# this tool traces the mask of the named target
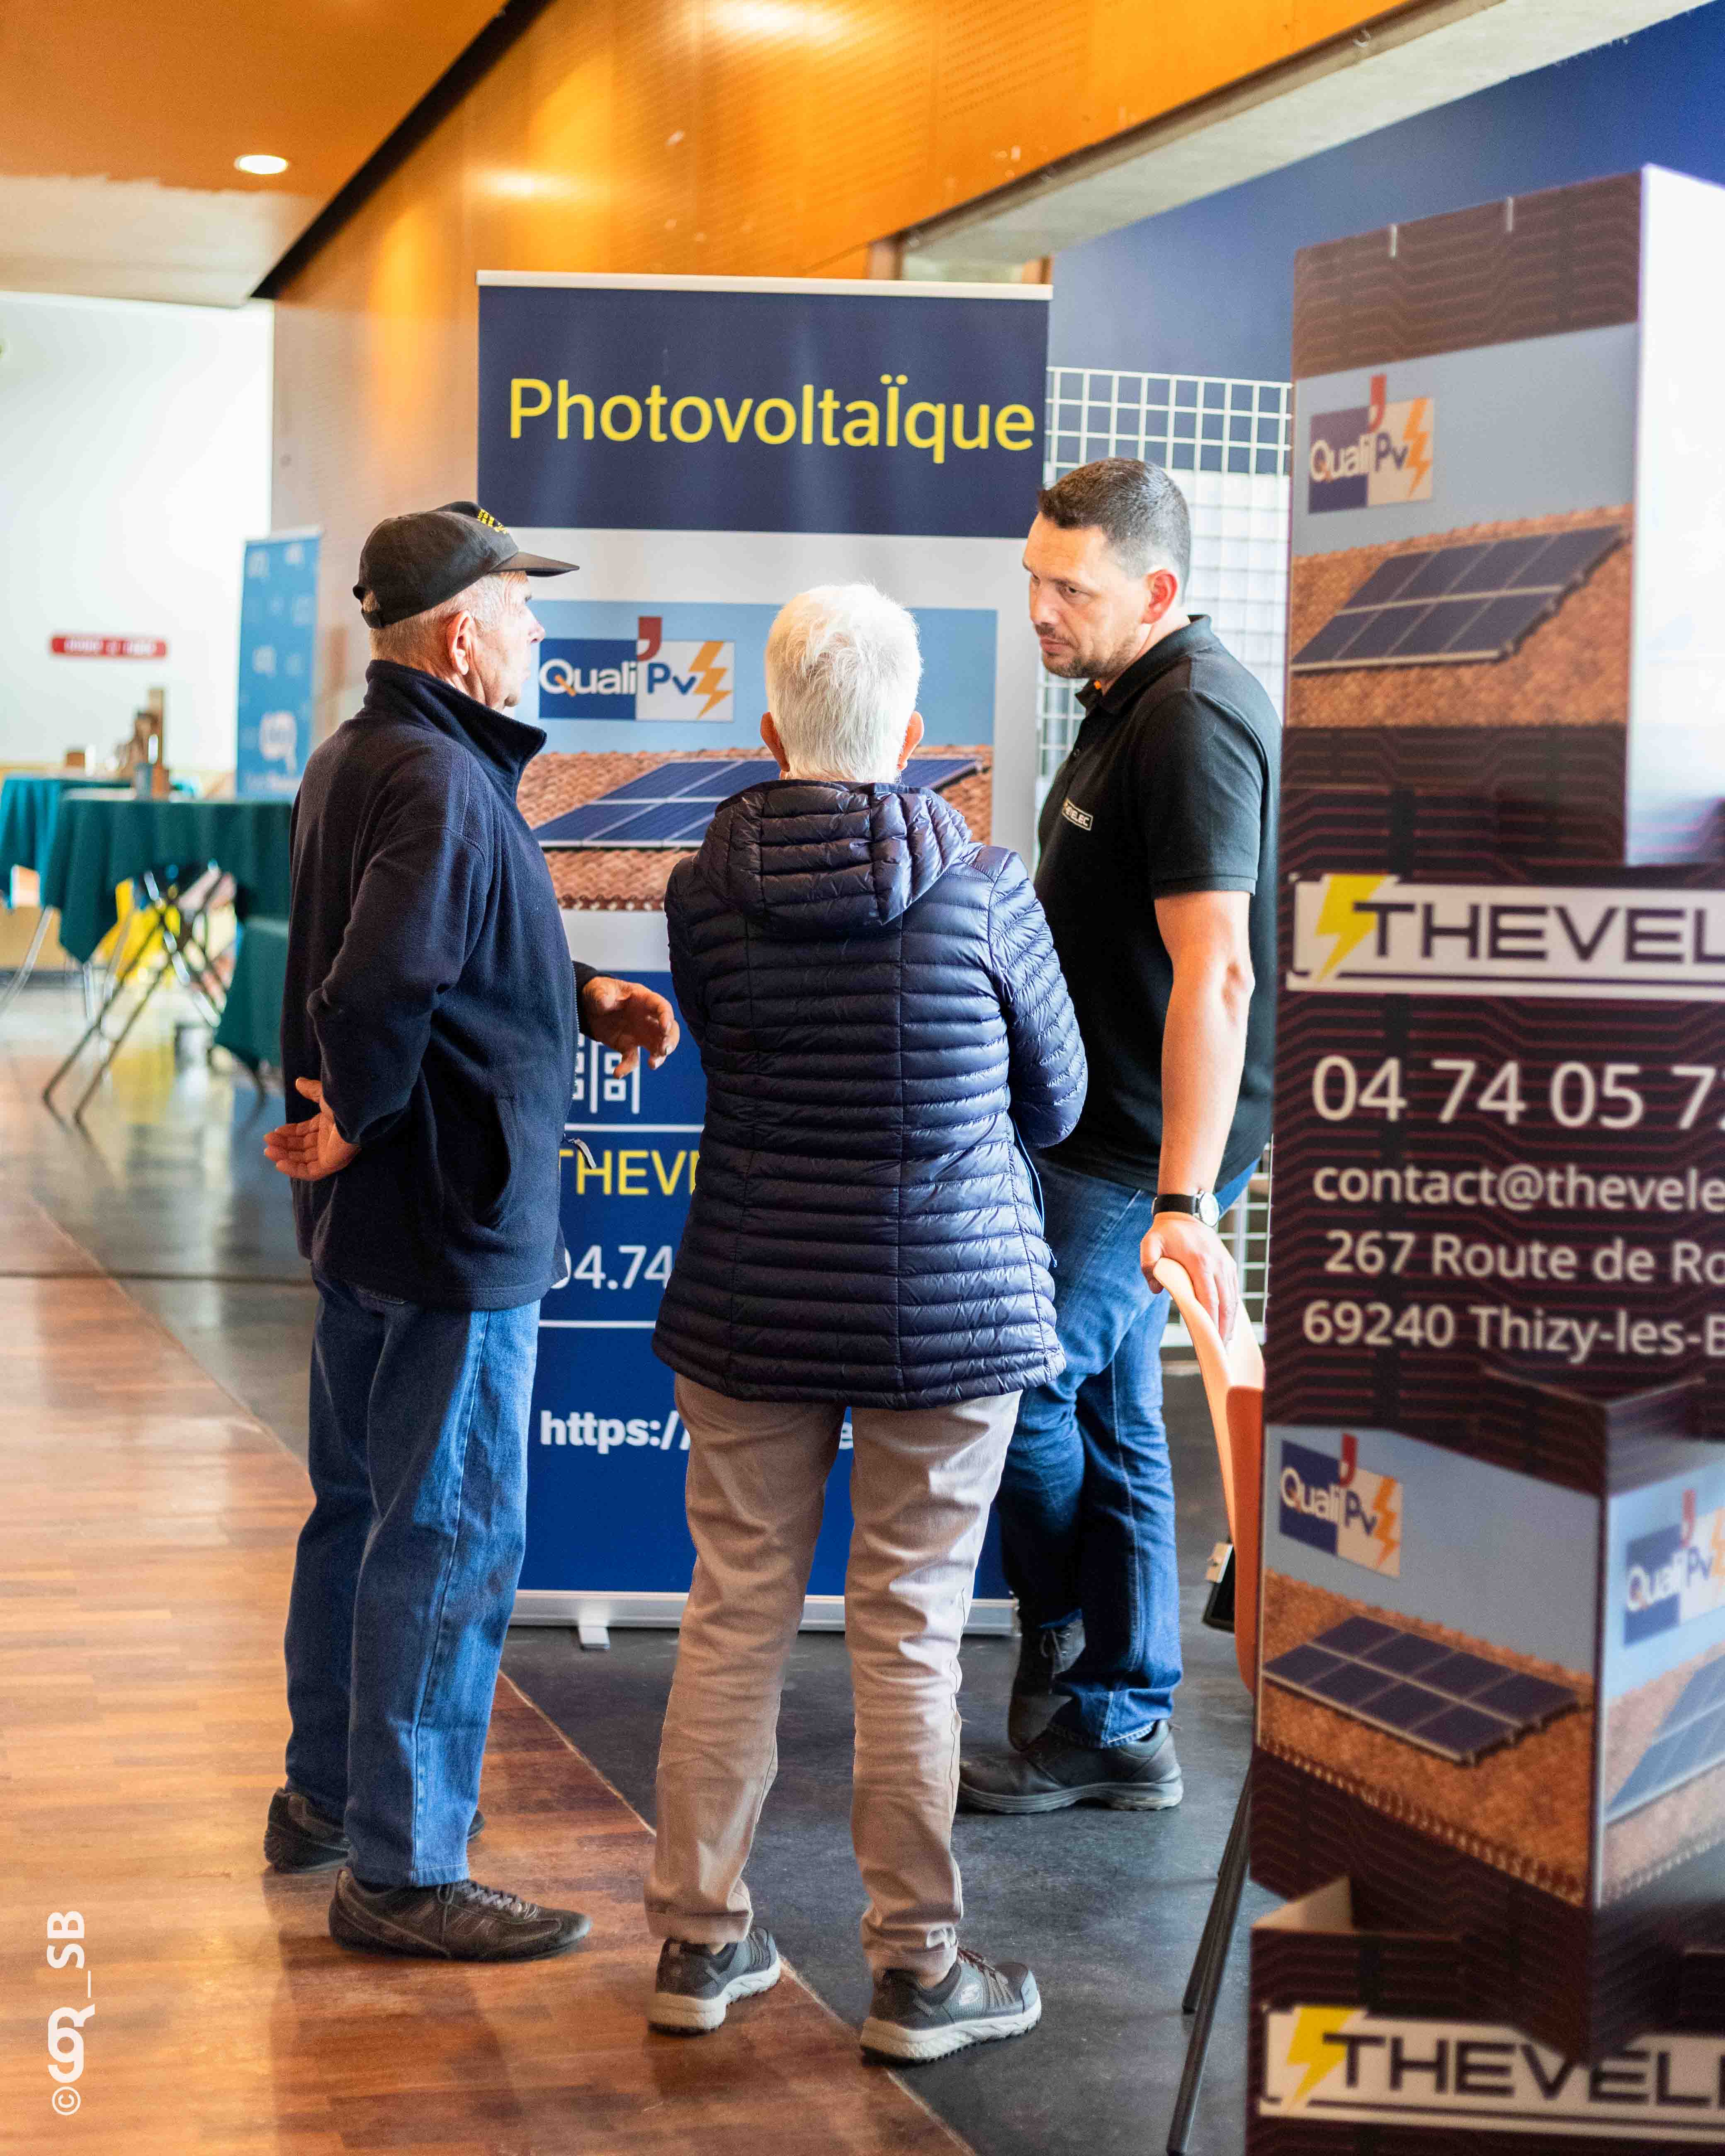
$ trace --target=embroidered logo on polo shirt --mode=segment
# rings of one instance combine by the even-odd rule
[[[1081,829],[1087,831],[1092,829],[1094,822],[1093,814],[1076,807],[1069,798],[1062,802],[1061,814],[1065,819]]]

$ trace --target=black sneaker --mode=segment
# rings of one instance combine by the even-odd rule
[[[952,1969],[937,1985],[922,1986],[907,1970],[887,1969],[875,1982],[870,2014],[862,2028],[860,2040],[864,2052],[901,2063],[919,2063],[940,2058],[972,2045],[1027,2033],[1040,2019],[1042,2001],[1033,1974],[1021,1963],[993,1964],[962,1948]]]
[[[649,2025],[663,2031],[689,2033],[709,2032],[722,2025],[731,2003],[768,1991],[778,1982],[783,1969],[773,1938],[763,1927],[755,1926],[743,1940],[714,1948],[670,1938],[661,1948],[648,2016]]]
[[[338,1867],[348,1861],[352,1851],[341,1825],[319,1812],[302,1794],[286,1784],[271,1797],[263,1845],[265,1860],[278,1872],[294,1874],[318,1872]],[[467,1835],[470,1842],[482,1831],[485,1823],[483,1813],[476,1810]]]
[[[1055,1688],[1055,1680],[1073,1665],[1084,1647],[1085,1637],[1082,1617],[1076,1617],[1060,1625],[1026,1627],[1022,1632],[1019,1660],[1012,1686],[1008,1718],[1008,1739],[1015,1748],[1023,1751],[1047,1727],[1063,1700]]]
[[[519,1962],[558,1954],[573,1947],[590,1930],[590,1920],[580,1912],[544,1907],[469,1880],[430,1887],[367,1888],[345,1867],[338,1876],[329,1916],[330,1935],[343,1946],[408,1955],[479,1962]]]
[[[1102,1748],[1088,1747],[1054,1723],[1022,1752],[960,1760],[959,1800],[969,1809],[999,1814],[1040,1814],[1090,1803],[1122,1810],[1150,1811],[1173,1807],[1183,1799],[1183,1784],[1168,1722],[1162,1721],[1142,1740]]]

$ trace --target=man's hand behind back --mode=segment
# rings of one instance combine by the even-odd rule
[[[647,1052],[650,1067],[657,1068],[675,1048],[680,1038],[680,1027],[667,998],[639,983],[600,976],[588,980],[579,1001],[582,1030],[608,1048],[623,1053],[617,1075],[632,1073],[643,1049]]]
[[[280,1172],[295,1180],[319,1181],[337,1172],[356,1158],[359,1148],[341,1137],[331,1111],[324,1102],[321,1081],[301,1077],[295,1081],[298,1091],[318,1106],[316,1116],[281,1125],[266,1133],[264,1142],[266,1156]]]

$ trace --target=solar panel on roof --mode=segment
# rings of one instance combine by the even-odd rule
[[[633,846],[675,843],[688,831],[703,833],[711,819],[712,804],[675,800],[640,806],[625,822],[611,827],[604,835],[606,844],[614,846]]]
[[[543,844],[573,845],[598,843],[607,832],[631,819],[644,805],[639,801],[609,796],[575,808],[537,828],[534,834]]]
[[[1483,545],[1445,547],[1425,555],[1414,567],[1413,573],[1395,595],[1399,599],[1440,597],[1454,589],[1466,589],[1466,575],[1478,564],[1488,549]]]
[[[1440,663],[1479,663],[1507,657],[1622,541],[1616,526],[1601,526],[1492,542],[1470,542],[1399,554],[1378,564],[1345,603],[1293,656],[1291,670],[1298,673]]]
[[[1476,597],[1444,598],[1434,603],[1414,623],[1394,649],[1397,658],[1435,657],[1448,654],[1450,650],[1474,646],[1476,619],[1491,602],[1482,602]]]
[[[684,798],[701,798],[717,802],[756,784],[768,783],[778,776],[778,764],[769,759],[754,759],[725,767],[708,767],[706,773],[684,790]]]
[[[1606,1807],[1607,1825],[1627,1816],[1725,1761],[1725,1656],[1707,1665],[1691,1677],[1638,1762]]]
[[[1418,629],[1432,610],[1428,604],[1405,606],[1390,603],[1373,611],[1357,624],[1355,635],[1348,648],[1345,664],[1360,665],[1388,657],[1405,636]]]
[[[1458,1763],[1467,1764],[1546,1724],[1580,1703],[1575,1691],[1474,1651],[1455,1650],[1422,1634],[1362,1617],[1352,1617],[1265,1664],[1266,1679]]]
[[[1507,588],[1517,589],[1564,585],[1588,575],[1611,547],[1602,541],[1615,534],[1615,527],[1608,527],[1606,532],[1594,528],[1551,534],[1520,575],[1507,580]]]
[[[534,828],[534,836],[546,850],[604,848],[687,850],[699,844],[721,803],[748,788],[778,778],[778,765],[767,758],[747,758],[671,762],[636,776],[592,802],[563,813]],[[929,757],[911,759],[903,775],[906,783],[920,788],[940,788],[978,769],[975,759],[965,757]]]
[[[727,772],[738,767],[732,763],[716,765],[708,760],[669,763],[642,773],[611,790],[603,798],[608,801],[658,801],[675,797],[710,778],[716,772]]]
[[[1337,1663],[1335,1669],[1311,1681],[1308,1688],[1328,1702],[1346,1706],[1363,1706],[1390,1688],[1394,1681],[1387,1673],[1362,1663],[1344,1661]]]
[[[1423,1635],[1391,1630],[1389,1637],[1364,1652],[1367,1659],[1401,1676],[1411,1676],[1442,1658],[1447,1651],[1441,1644]]]
[[[1348,603],[1350,609],[1376,605],[1398,595],[1408,579],[1419,571],[1424,557],[1418,554],[1407,554],[1392,557],[1378,565]]]
[[[1458,655],[1464,650],[1479,656],[1493,656],[1500,650],[1517,644],[1553,610],[1553,602],[1548,594],[1538,592],[1511,593],[1486,602],[1483,608],[1476,608],[1451,639],[1450,649]]]

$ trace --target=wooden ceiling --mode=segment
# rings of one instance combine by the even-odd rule
[[[303,229],[484,28],[500,4],[494,0],[0,0],[0,87],[7,112],[0,134],[0,287],[232,305],[243,300]],[[259,151],[287,157],[290,167],[276,177],[250,177],[234,170],[235,157]]]

